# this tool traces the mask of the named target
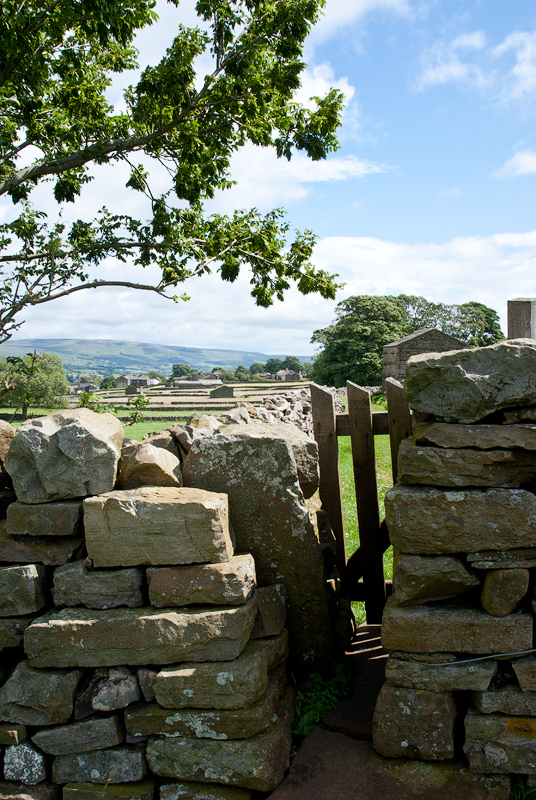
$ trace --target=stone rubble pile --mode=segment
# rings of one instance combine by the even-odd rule
[[[261,406],[253,406],[247,403],[237,402],[236,406],[246,408],[250,416],[250,421],[257,421],[270,424],[277,423],[291,423],[314,439],[310,391],[308,387],[301,389],[291,390],[265,397]],[[344,413],[344,406],[341,399],[346,393],[345,389],[329,388],[335,399],[336,413]]]
[[[394,551],[394,594],[388,601],[383,618],[382,643],[390,652],[386,670],[386,681],[379,696],[374,717],[374,747],[382,756],[437,761],[466,757],[471,773],[501,776],[528,775],[527,786],[536,788],[536,658],[533,635],[536,600],[533,592],[536,565],[536,342],[524,340],[475,349],[412,357],[408,363],[405,388],[407,400],[418,421],[413,434],[400,448],[397,485],[386,493],[386,518]],[[509,798],[510,780],[506,777],[496,797]]]
[[[305,637],[321,634],[327,642],[329,597],[325,590],[322,549],[298,479],[297,452],[301,457],[302,484],[312,493],[315,481],[310,442],[292,445],[280,435],[245,436],[245,426],[227,426],[226,433],[193,440],[184,463],[179,439],[168,431],[152,436],[151,442],[123,444],[123,429],[114,417],[79,409],[25,422],[13,438],[4,462],[17,496],[8,498],[0,535],[0,767],[0,799],[63,800],[201,800],[249,800],[253,791],[269,792],[279,784],[289,763],[292,693],[286,683],[287,632],[285,626],[286,585],[291,622],[296,630],[307,613],[317,616],[293,646],[296,659],[314,664],[328,646]],[[284,570],[285,548],[305,560]],[[229,489],[209,488],[221,479]]]

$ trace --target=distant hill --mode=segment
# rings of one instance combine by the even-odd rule
[[[154,370],[167,374],[171,374],[172,364],[182,362],[201,371],[209,371],[214,367],[234,369],[241,364],[247,367],[256,362],[265,363],[269,357],[278,357],[284,359],[286,355],[297,355],[294,353],[272,356],[259,352],[196,348],[114,340],[78,339],[12,339],[0,345],[0,357],[19,356],[35,350],[52,353],[60,357],[67,372],[96,372],[100,374],[119,373],[136,373]],[[311,356],[297,356],[301,361],[309,361]]]

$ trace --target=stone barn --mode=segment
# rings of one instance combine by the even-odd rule
[[[405,380],[406,363],[409,357],[423,353],[434,352],[443,352],[468,348],[467,344],[452,336],[434,328],[420,330],[387,345],[383,349],[383,359],[382,382],[384,388],[387,377],[393,378],[401,382]]]

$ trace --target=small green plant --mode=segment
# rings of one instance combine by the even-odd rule
[[[305,736],[318,726],[323,716],[337,704],[340,699],[349,693],[350,685],[350,672],[347,666],[340,664],[336,667],[334,676],[330,678],[324,678],[318,674],[310,674],[307,688],[302,689],[297,692],[295,714],[292,726],[292,733],[297,736]]]
[[[510,800],[536,800],[536,788],[529,789],[519,782],[516,785],[510,797]]]
[[[76,407],[79,408],[88,408],[98,413],[115,413],[117,409],[113,404],[108,404],[104,403],[94,394],[86,391],[82,391],[79,398],[79,401]]]
[[[149,404],[150,400],[142,391],[139,395],[129,398],[127,405],[130,409],[129,414],[129,420],[128,425],[133,425],[143,420],[143,409]]]

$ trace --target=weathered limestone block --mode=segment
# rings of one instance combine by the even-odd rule
[[[31,664],[37,667],[56,666],[60,667],[79,666],[100,667],[118,664],[141,665],[149,663],[165,664],[180,661],[207,661],[230,660],[237,657],[243,649],[250,635],[256,611],[255,601],[251,600],[242,606],[199,610],[188,609],[177,611],[151,609],[118,609],[94,611],[85,608],[67,609],[46,615],[33,622],[25,631],[25,649]]]
[[[52,772],[54,782],[58,783],[81,782],[89,782],[98,784],[134,782],[141,780],[146,774],[147,768],[143,751],[137,749],[125,747],[117,747],[109,749],[85,753],[57,756],[54,760]]]
[[[98,609],[106,609],[120,606],[135,607],[143,606],[144,601],[142,589],[143,581],[143,570],[136,568],[131,568],[112,570],[100,570],[88,569],[83,559],[57,568],[54,572],[54,586],[53,590],[54,604],[58,606],[72,606],[83,605],[89,608]]]
[[[470,709],[465,719],[465,741],[464,750],[469,762],[469,767],[473,772],[496,773],[515,773],[519,774],[536,773],[536,720],[531,717],[483,714]]]
[[[272,720],[277,706],[280,694],[280,685],[279,676],[271,675],[268,682],[268,688],[261,698],[247,707],[232,709],[211,709],[185,708],[171,711],[156,704],[126,710],[125,715],[125,724],[128,732],[134,735],[148,736],[153,735],[192,738],[206,738],[223,740],[234,739],[248,739],[266,728]]]
[[[6,533],[12,535],[51,536],[77,536],[81,534],[82,512],[82,501],[57,501],[56,502],[32,504],[17,502],[10,504],[7,510],[6,525]]]
[[[536,692],[536,655],[532,654],[521,658],[513,659],[511,663],[519,683],[521,690],[525,692]]]
[[[150,702],[155,699],[154,689],[154,685],[158,672],[158,668],[142,667],[137,671],[139,686],[145,701]]]
[[[35,785],[47,779],[47,774],[44,755],[35,748],[31,743],[25,742],[6,748],[4,756],[4,776],[9,781],[19,781],[26,784]]]
[[[468,423],[476,422],[497,409],[522,405],[536,404],[536,385],[533,380],[536,369],[536,350],[531,346],[519,346],[507,343],[500,343],[490,346],[442,353],[423,354],[410,357],[406,369],[405,392],[409,406],[414,410],[431,414],[444,421]]]
[[[44,594],[46,579],[46,572],[43,566],[32,565],[0,567],[0,617],[23,616],[40,610],[45,604]]]
[[[6,457],[13,438],[15,434],[15,428],[5,421],[0,419],[0,486],[2,487],[11,485],[11,480],[5,468]]]
[[[516,550],[504,551],[498,551],[486,550],[467,554],[467,559],[473,569],[529,569],[536,566],[536,548],[521,548]]]
[[[9,723],[0,723],[0,745],[6,745],[19,744],[27,738],[27,730],[24,725]]]
[[[157,674],[153,686],[154,694],[159,705],[165,708],[185,708],[190,707],[216,709],[233,709],[245,707],[258,700],[266,690],[268,685],[268,671],[283,660],[286,654],[288,637],[285,631],[277,637],[261,641],[248,642],[242,653],[233,661],[206,663],[186,663],[164,668]]]
[[[166,486],[179,487],[183,485],[179,458],[169,451],[148,442],[143,442],[134,450],[122,467],[118,478],[119,486],[123,489],[133,489],[145,486]]]
[[[262,425],[239,426],[239,432],[228,434],[225,429],[211,437],[194,442],[183,464],[184,485],[196,485],[215,491],[226,491],[229,496],[232,523],[236,538],[236,549],[240,552],[250,552],[255,560],[258,584],[262,586],[283,582],[288,592],[287,621],[292,647],[290,655],[294,669],[313,671],[329,663],[331,647],[330,618],[330,600],[325,587],[322,548],[318,540],[298,482],[296,464],[290,443],[282,438],[257,437],[255,433]]]
[[[522,691],[518,686],[512,685],[507,685],[481,692],[475,692],[472,697],[474,708],[478,711],[485,714],[498,712],[511,715],[530,716],[536,716],[536,692],[532,691]]]
[[[430,488],[395,486],[387,491],[385,499],[386,519],[393,547],[403,553],[434,554],[444,554],[475,551],[488,549],[492,543],[497,550],[504,550],[534,546],[536,539],[536,495],[522,489],[454,490],[445,490]]]
[[[487,571],[482,591],[481,600],[484,610],[496,617],[506,616],[516,609],[528,591],[530,574],[528,569],[500,569]]]
[[[155,431],[144,435],[142,439],[143,444],[148,443],[154,446],[168,451],[179,459],[180,459],[180,449],[177,440],[170,429],[164,429],[159,431]]]
[[[234,555],[229,531],[227,495],[202,490],[168,487],[142,487],[134,490],[116,491],[84,500],[84,520],[87,550],[96,567],[133,566],[144,564],[179,564],[228,561]]]
[[[193,414],[188,421],[188,427],[199,430],[211,433],[217,430],[221,427],[221,423],[215,416],[208,414]]]
[[[57,726],[39,731],[31,737],[34,744],[47,754],[56,755],[64,755],[76,753],[81,753],[104,749],[120,744],[124,738],[124,733],[118,716],[95,718],[61,726]]]
[[[22,423],[12,441],[6,460],[6,468],[11,476],[19,500],[24,503],[39,503],[68,498],[82,497],[110,491],[113,487],[124,434],[120,421],[110,414],[98,414],[86,408],[79,408],[59,412]]]
[[[71,717],[76,688],[81,676],[80,670],[38,670],[30,666],[27,661],[22,661],[16,667],[12,674],[0,690],[0,719],[25,725],[48,725],[64,723]]]
[[[517,488],[531,480],[536,473],[536,453],[531,451],[498,449],[490,450],[442,448],[414,445],[412,439],[406,439],[401,444],[398,457],[398,482],[407,485],[421,485],[452,487],[494,487]]]
[[[156,607],[182,606],[193,604],[239,605],[247,601],[255,590],[256,583],[255,564],[252,555],[234,555],[230,560],[221,563],[163,568],[147,568],[150,604]]]
[[[20,536],[11,536],[5,532],[4,523],[0,522],[0,561],[23,563],[37,563],[50,566],[60,566],[77,557],[83,548],[84,541],[83,537],[36,537],[24,535]]]
[[[393,587],[398,605],[411,605],[423,603],[433,600],[445,599],[456,596],[480,585],[478,577],[464,565],[460,559],[452,556],[438,556],[402,555],[394,562],[393,579]]]
[[[417,424],[414,433],[414,440],[416,445],[433,445],[443,448],[475,448],[488,450],[520,448],[524,450],[532,451],[536,450],[536,425],[532,424],[498,425],[492,424],[471,425],[423,422]]]
[[[266,423],[247,430],[248,435],[257,438],[282,438],[290,444],[296,464],[299,484],[306,499],[312,496],[317,490],[319,486],[319,471],[318,448],[316,441],[294,425],[283,423]],[[225,435],[239,434],[244,431],[239,425],[228,425],[224,431]]]
[[[43,782],[33,786],[17,782],[0,781],[0,800],[60,800],[61,796],[61,787],[48,782]]]
[[[385,674],[387,682],[396,686],[437,692],[464,691],[471,690],[484,692],[488,687],[496,671],[496,661],[487,661],[472,663],[453,662],[448,664],[431,664],[390,657],[387,659]]]
[[[274,584],[273,586],[261,587],[257,590],[256,597],[258,609],[251,637],[253,639],[261,638],[269,636],[276,636],[281,632],[285,624],[286,618],[286,613],[287,593],[284,584]]]
[[[91,704],[94,710],[107,712],[123,708],[141,699],[141,693],[136,674],[125,667],[116,667],[105,670],[95,670],[99,673],[106,673],[94,688]]]
[[[177,778],[183,780],[233,785],[265,792],[272,791],[281,781],[287,768],[291,741],[289,725],[278,718],[265,730],[250,739],[221,741],[208,739],[189,739],[177,737],[151,737],[147,746],[147,759],[150,769],[159,776]]]
[[[146,779],[140,782],[124,784],[111,784],[100,785],[85,782],[79,783],[69,783],[64,786],[63,791],[63,800],[153,800],[154,796],[155,787],[153,779]]]
[[[520,423],[528,423],[536,421],[536,408],[532,405],[527,407],[517,407],[505,409],[502,410],[502,417],[501,422],[508,425]]]
[[[384,684],[378,697],[373,720],[373,745],[376,751],[385,756],[394,758],[401,757],[428,760],[447,760],[454,756],[454,724],[456,716],[456,707],[451,693],[411,689]]]
[[[229,787],[197,782],[180,782],[163,783],[160,788],[160,800],[251,800],[251,791],[237,787]]]
[[[524,651],[532,648],[532,614],[519,614],[502,617],[493,617],[485,612],[454,603],[442,604],[421,605],[410,607],[398,607],[392,598],[388,599],[382,621],[382,644],[386,649],[413,652],[440,652],[449,651],[476,654],[474,655]]]
[[[16,647],[22,642],[24,631],[28,625],[32,622],[36,615],[29,617],[22,617],[0,618],[0,651],[5,648],[12,647]]]

